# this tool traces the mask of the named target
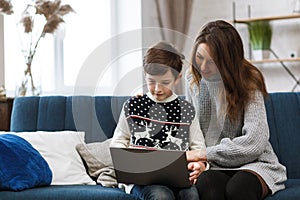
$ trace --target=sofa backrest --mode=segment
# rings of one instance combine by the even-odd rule
[[[299,149],[300,143],[300,93],[287,92],[285,93],[271,93],[266,101],[266,106],[268,122],[270,130],[270,141],[279,159],[279,161],[287,167],[287,172],[288,178],[300,178],[300,147]]]
[[[91,142],[102,141],[108,138],[112,137],[115,128],[118,121],[120,112],[124,102],[130,97],[122,96],[115,97],[111,96],[98,96],[94,97],[90,96],[47,96],[39,97],[36,96],[32,97],[20,97],[15,99],[14,102],[11,119],[11,131],[15,132],[30,131],[55,131],[70,130],[85,131],[86,135],[85,142]]]
[[[69,97],[61,96],[50,96],[46,97],[19,97],[14,100],[11,122],[11,131],[19,132],[22,131],[52,131],[71,130],[86,131],[86,142],[91,142],[102,141],[108,138],[112,137],[115,128],[124,102],[130,97],[126,96],[98,96],[94,97],[88,96],[73,96]],[[286,166],[289,178],[300,178],[300,150],[299,146],[300,142],[300,93],[286,92],[288,93],[271,93],[266,101],[267,116],[270,130],[270,140],[275,152],[278,156],[280,162]]]

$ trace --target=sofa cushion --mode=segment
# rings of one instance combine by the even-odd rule
[[[111,140],[112,139],[107,139],[106,141],[102,142],[98,142],[86,144],[79,144],[75,147],[85,162],[87,166],[89,175],[97,180],[97,183],[107,187],[117,187],[118,183],[117,183],[112,161],[110,153],[109,147]]]
[[[0,150],[1,154],[0,159],[0,190],[8,190],[19,191],[30,188],[38,186],[50,185],[52,178],[52,173],[47,163],[44,159],[40,154],[32,145],[22,138],[18,136],[10,134],[0,134]]]
[[[267,200],[294,200],[299,199],[300,195],[300,179],[288,179],[285,184],[286,186],[286,188],[285,189],[278,192],[271,196],[269,196],[265,199]]]
[[[300,164],[300,159],[299,142],[294,141],[300,141],[300,136],[299,132],[300,128],[300,93],[287,93],[271,93],[268,98],[266,102],[266,106],[268,122],[270,130],[270,141],[278,157],[280,162],[287,167],[287,177],[293,179],[300,178],[300,172],[299,168]]]
[[[37,129],[38,117],[38,112],[39,98],[41,98],[37,96],[33,96],[31,97],[24,97],[16,98],[14,101],[13,108],[11,116],[11,126],[10,130],[14,132],[27,131],[36,131]],[[16,99],[17,103],[14,103]]]
[[[94,103],[96,114],[97,117],[95,122],[93,124],[93,128],[94,130],[98,130],[108,138],[112,137],[116,126],[119,119],[119,116],[123,106],[124,102],[130,98],[129,96],[99,96],[95,97],[95,103]],[[103,142],[104,139],[99,140]]]
[[[115,97],[111,96],[95,96],[97,97],[89,96],[47,96],[39,97],[35,96],[33,97],[19,97],[15,99],[12,112],[11,125],[10,130],[14,132],[31,131],[61,131],[65,130],[82,131],[86,132],[85,139],[86,143],[95,142],[100,142],[112,137],[115,128],[124,102],[130,97],[126,96],[119,96]]]
[[[87,174],[83,163],[80,157],[75,148],[77,144],[84,143],[84,132],[64,131],[49,132],[41,131],[35,132],[25,132],[11,133],[17,135],[23,138],[29,142],[34,148],[38,150],[43,157],[48,163],[53,175],[51,185],[59,185],[82,184],[96,184]]]
[[[30,200],[137,200],[139,199],[131,195],[125,193],[121,189],[117,188],[111,188],[105,187],[98,185],[67,185],[63,186],[49,186],[24,190],[20,192],[2,191],[0,193],[0,199],[7,200],[15,200],[19,199]]]

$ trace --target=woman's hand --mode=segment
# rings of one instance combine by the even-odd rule
[[[189,179],[192,184],[196,184],[198,176],[204,171],[205,171],[205,167],[206,168],[204,163],[200,161],[196,162],[189,162],[188,165],[188,170],[191,171]]]
[[[205,150],[203,150],[197,149],[199,150],[195,150],[187,151],[186,153],[187,161],[190,162],[205,161],[207,161],[206,157],[206,153]]]

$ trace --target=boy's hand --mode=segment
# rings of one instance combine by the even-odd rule
[[[206,168],[204,163],[200,161],[196,162],[189,162],[188,165],[188,170],[191,171],[189,179],[190,180],[192,184],[196,184],[198,176],[204,171],[205,171],[205,167]]]
[[[133,98],[138,98],[144,95],[143,93],[139,93],[135,94],[136,95],[131,97]]]

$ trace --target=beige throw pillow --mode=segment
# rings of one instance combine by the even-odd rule
[[[85,161],[88,168],[88,172],[90,176],[97,179],[97,183],[101,184],[102,186],[111,187],[117,187],[117,183],[110,153],[109,147],[111,140],[111,139],[104,140],[106,141],[84,144],[80,144],[76,145],[76,149],[84,161]]]

